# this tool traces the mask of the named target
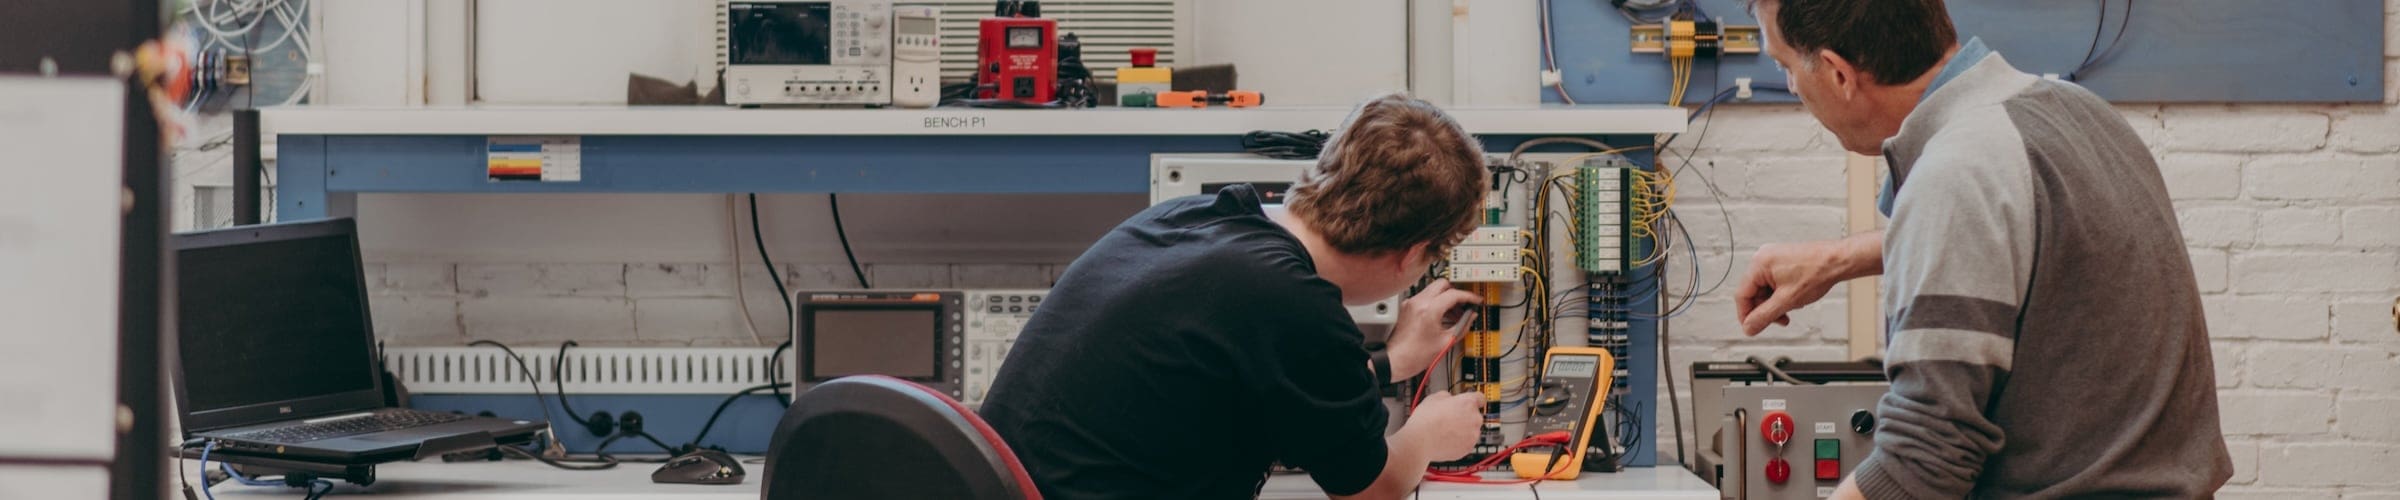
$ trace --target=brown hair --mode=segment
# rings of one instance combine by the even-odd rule
[[[1829,50],[1849,61],[1880,85],[1896,85],[1912,81],[1933,70],[1956,42],[1957,34],[1942,0],[1751,0],[1751,5],[1772,1],[1779,6],[1778,19],[1761,21],[1774,23],[1783,41],[1806,56],[1817,50]]]
[[[1444,252],[1475,227],[1486,190],[1486,170],[1481,145],[1452,118],[1429,103],[1398,93],[1367,100],[1354,111],[1342,128],[1327,143],[1315,167],[1304,174],[1290,192],[1288,208],[1340,252],[1362,255],[1381,255],[1429,242],[1428,251]]]

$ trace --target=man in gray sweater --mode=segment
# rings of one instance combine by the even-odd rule
[[[1879,206],[1890,219],[1887,231],[1839,240],[1762,247],[1736,296],[1746,333],[1754,336],[1842,281],[1883,273],[1888,348],[1884,357],[1892,388],[1879,402],[1875,449],[1838,488],[1834,498],[2209,497],[2233,472],[2220,429],[2207,331],[2195,281],[2161,173],[2139,137],[2110,105],[2079,86],[2024,74],[1974,38],[1960,44],[1941,0],[1758,0],[1754,5],[1775,59],[1806,108],[1852,152],[1884,157],[1890,172]]]

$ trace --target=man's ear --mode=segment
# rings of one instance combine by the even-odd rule
[[[1831,80],[1832,87],[1843,100],[1856,99],[1859,88],[1863,83],[1862,76],[1851,62],[1829,49],[1820,49],[1812,56],[1817,59],[1813,63],[1821,65],[1828,70],[1828,76]]]

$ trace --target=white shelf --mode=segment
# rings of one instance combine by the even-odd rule
[[[1272,107],[1249,109],[1141,109],[1107,108],[1077,110],[921,109],[742,109],[722,107],[453,107],[395,108],[310,107],[270,108],[261,113],[268,134],[357,135],[790,135],[794,136],[855,135],[1234,135],[1255,130],[1291,131],[1336,128],[1352,110],[1345,107]],[[1580,106],[1576,107],[1462,108],[1447,110],[1472,133],[1488,135],[1602,135],[1679,133],[1685,131],[1686,115],[1682,109],[1663,106]]]

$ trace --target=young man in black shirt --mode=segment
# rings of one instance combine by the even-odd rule
[[[1047,499],[1099,499],[1254,498],[1272,462],[1305,469],[1325,492],[1336,498],[1400,498],[1416,486],[1429,462],[1456,459],[1471,451],[1481,422],[1479,394],[1428,395],[1399,432],[1384,436],[1388,417],[1378,395],[1380,386],[1413,377],[1427,368],[1457,332],[1444,325],[1444,315],[1478,299],[1439,281],[1403,303],[1385,355],[1371,355],[1344,305],[1369,303],[1404,291],[1475,225],[1488,177],[1479,144],[1452,119],[1423,101],[1393,94],[1363,103],[1326,147],[1318,164],[1293,187],[1287,206],[1266,205],[1248,185],[1161,203],[1116,226],[1070,266],[1017,340],[980,412],[1016,451]]]

